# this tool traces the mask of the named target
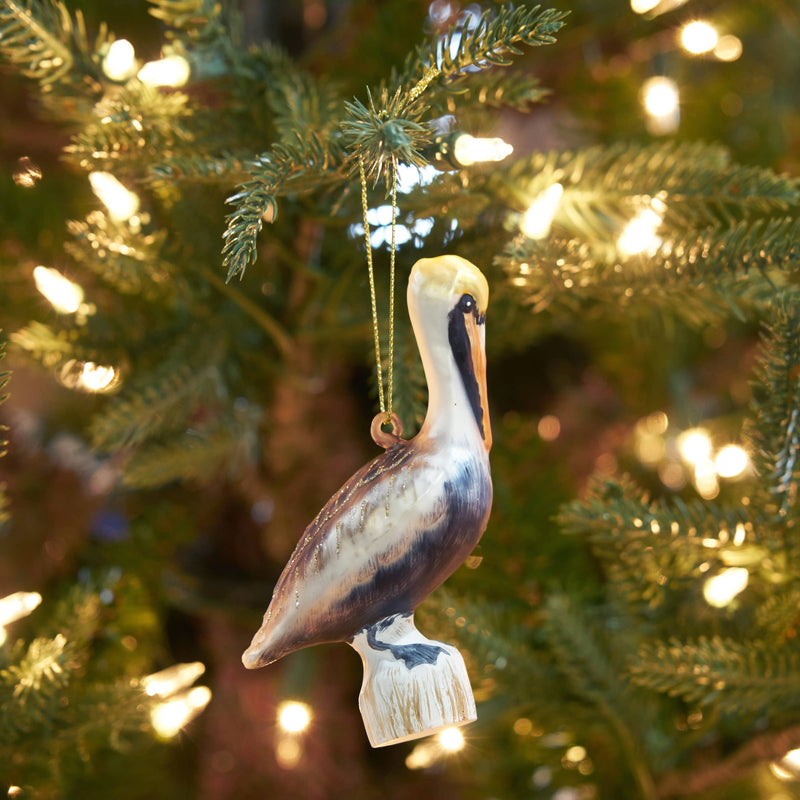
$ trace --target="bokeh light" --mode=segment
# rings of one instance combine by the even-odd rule
[[[155,87],[180,87],[187,83],[191,74],[191,68],[189,62],[183,57],[179,55],[171,55],[164,58],[145,63],[138,73],[138,77],[143,83]]]
[[[501,161],[513,152],[513,146],[509,144],[500,138],[477,138],[467,134],[462,134],[456,138],[453,147],[453,156],[460,165],[466,167],[476,163]]]
[[[68,314],[75,313],[80,307],[84,298],[84,293],[82,287],[68,279],[59,270],[38,265],[33,272],[34,281],[37,289],[51,304],[57,312]]]
[[[722,608],[730,604],[733,599],[747,587],[749,579],[749,571],[743,567],[730,567],[711,577],[706,580],[703,587],[703,594],[707,603],[716,608]]]
[[[685,25],[681,30],[680,39],[682,47],[688,52],[692,54],[702,54],[712,51],[716,46],[719,40],[718,34],[716,30],[710,23],[700,20],[695,20]]]
[[[309,726],[311,719],[311,709],[307,704],[297,701],[285,701],[279,705],[277,712],[278,723],[283,730],[290,733],[298,733],[303,731]]]
[[[528,237],[536,240],[545,238],[549,233],[563,193],[563,186],[559,183],[555,183],[539,194],[532,202],[520,219],[520,230]]]
[[[136,63],[134,46],[127,39],[118,39],[111,44],[103,61],[103,73],[111,80],[121,82],[126,80],[134,74]]]

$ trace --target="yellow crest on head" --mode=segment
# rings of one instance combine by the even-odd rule
[[[410,275],[409,284],[416,292],[447,299],[460,297],[464,294],[470,294],[476,301],[478,313],[482,314],[486,312],[489,298],[489,289],[487,280],[480,270],[467,260],[455,255],[445,255],[432,258],[419,259],[414,266]]]

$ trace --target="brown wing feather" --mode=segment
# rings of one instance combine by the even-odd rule
[[[270,605],[260,627],[243,659],[247,667],[264,666],[294,650],[315,643],[340,640],[343,633],[326,618],[325,609],[307,609],[308,614],[295,611],[300,606],[299,589],[306,575],[312,571],[324,572],[326,564],[319,551],[329,538],[338,536],[342,517],[350,512],[370,490],[376,480],[391,480],[409,461],[416,452],[411,442],[401,441],[357,471],[329,500],[306,529],[276,584]]]

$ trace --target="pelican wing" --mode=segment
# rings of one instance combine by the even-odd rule
[[[262,624],[244,658],[246,666],[263,666],[296,649],[317,643],[347,640],[361,628],[397,611],[413,609],[413,592],[404,597],[403,585],[414,586],[413,573],[424,567],[425,552],[414,555],[418,539],[439,524],[447,512],[447,471],[442,461],[404,441],[399,443],[355,473],[323,508],[307,528],[278,581]]]

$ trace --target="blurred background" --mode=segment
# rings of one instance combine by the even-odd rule
[[[561,506],[584,492],[591,475],[630,474],[655,497],[740,505],[754,474],[740,436],[764,316],[750,300],[707,296],[679,300],[679,311],[639,294],[618,313],[580,304],[535,316],[521,276],[490,265],[510,225],[498,198],[515,191],[511,172],[478,211],[469,207],[470,184],[430,192],[419,175],[402,191],[398,286],[418,256],[449,249],[486,266],[499,301],[488,323],[495,507],[487,534],[467,564],[417,614],[421,629],[464,650],[479,704],[479,722],[452,738],[370,750],[357,709],[362,664],[350,647],[333,644],[298,652],[263,670],[246,672],[239,661],[267,605],[275,581],[304,528],[341,482],[376,453],[367,433],[376,402],[358,189],[288,195],[244,279],[226,285],[220,252],[229,195],[247,178],[245,161],[269,147],[268,84],[256,72],[217,79],[210,55],[208,76],[164,97],[188,96],[192,122],[141,95],[54,89],[25,76],[20,63],[0,62],[0,320],[9,377],[0,414],[8,444],[0,465],[5,501],[0,547],[0,596],[36,591],[42,606],[8,627],[4,701],[30,697],[30,714],[4,720],[8,762],[0,767],[11,797],[124,798],[353,798],[626,798],[674,796],[663,776],[727,756],[768,726],[768,714],[723,722],[676,700],[654,712],[680,744],[637,754],[635,734],[614,735],[614,708],[599,722],[586,695],[542,679],[551,662],[539,640],[545,598],[558,591],[594,609],[586,623],[614,629],[614,612],[597,602],[609,578],[585,540],[564,534],[555,521]],[[452,107],[460,129],[509,141],[520,160],[539,153],[700,141],[724,146],[738,164],[797,176],[800,138],[800,10],[793,0],[705,2],[698,0],[573,0],[555,7],[570,12],[554,46],[527,48],[494,83],[497,102]],[[274,45],[345,99],[366,97],[421,42],[476,23],[485,7],[452,1],[242,0],[236,53]],[[215,34],[213,3],[70,0],[63,7],[84,17],[90,43],[103,25],[131,44],[139,65],[159,59],[171,43],[200,51]],[[794,763],[769,757],[692,796],[800,798]],[[141,227],[121,240],[105,215],[111,208],[86,171],[117,173],[136,194]],[[400,409],[412,430],[425,401],[409,335],[401,320],[397,378]],[[184,124],[224,143],[215,176],[190,163],[191,143],[159,173],[151,169],[181,136]],[[8,670],[37,636],[61,654],[44,664],[23,690]],[[503,83],[511,74],[536,78],[542,91],[538,102],[504,104]],[[158,117],[135,155],[137,133],[116,126]],[[155,673],[171,685],[162,698],[139,680]],[[76,650],[58,649],[58,632],[75,628]],[[469,220],[479,214],[494,238],[469,233]],[[159,701],[146,704],[126,693],[134,684]],[[1,0],[0,23],[24,6]],[[280,354],[283,334],[291,340],[291,359]],[[79,288],[70,296],[52,270]],[[635,777],[643,762],[658,780]],[[63,653],[70,677],[58,678]],[[181,13],[187,26],[171,39]],[[167,8],[168,20],[148,12]]]

